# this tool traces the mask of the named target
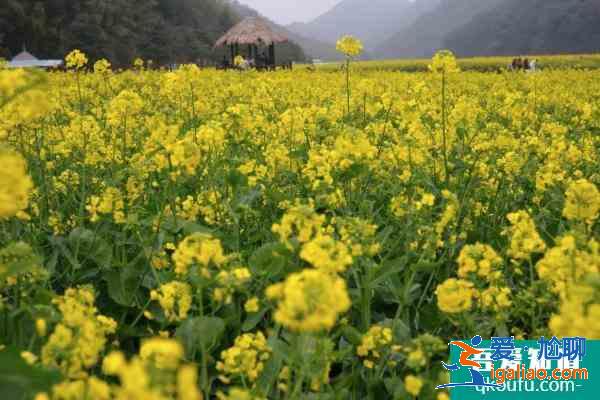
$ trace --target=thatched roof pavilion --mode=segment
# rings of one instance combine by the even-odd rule
[[[258,17],[247,17],[228,31],[215,43],[215,47],[229,46],[231,51],[231,60],[232,64],[236,55],[239,55],[239,45],[248,45],[248,58],[258,57],[258,46],[263,46],[268,47],[269,55],[266,61],[268,66],[275,67],[275,51],[274,53],[275,44],[288,42],[289,39],[283,34],[275,31],[265,19]]]

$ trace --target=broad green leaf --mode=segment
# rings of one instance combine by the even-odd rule
[[[276,279],[284,275],[291,256],[290,252],[283,243],[275,242],[271,243],[267,243],[255,251],[249,259],[249,265],[253,273],[253,274],[266,276],[272,279]]]
[[[21,242],[17,242],[0,249],[0,279],[17,274],[25,273],[40,268],[41,264],[41,259],[34,253],[32,248],[28,244]]]
[[[108,288],[108,293],[112,300],[121,305],[126,306],[132,306],[137,292],[137,289],[140,285],[140,273],[135,264],[119,268],[114,268],[103,273],[104,280],[107,282]]]
[[[176,330],[176,337],[181,340],[185,348],[187,357],[192,358],[197,353],[203,350],[208,351],[218,344],[225,330],[225,323],[221,318],[215,317],[198,317],[185,320]]]
[[[36,393],[43,392],[48,392],[54,384],[60,382],[61,377],[59,372],[45,369],[39,366],[32,366],[26,363],[20,355],[20,351],[12,347],[8,347],[0,351],[0,390],[3,399],[21,399],[33,397]]]
[[[91,261],[101,268],[109,268],[111,265],[113,254],[112,246],[105,240],[97,234],[88,229],[80,228],[76,228],[68,235],[67,242],[72,253],[79,261]]]
[[[261,320],[263,320],[264,316],[269,309],[270,308],[264,308],[255,313],[250,313],[246,318],[241,328],[242,331],[247,332],[252,330],[259,324]]]

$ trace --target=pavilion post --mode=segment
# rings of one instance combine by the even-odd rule
[[[270,66],[274,69],[276,68],[275,49],[275,45],[272,42],[269,46],[269,62]]]
[[[234,45],[230,44],[231,61],[231,65],[233,66],[235,62],[234,63],[235,57]]]

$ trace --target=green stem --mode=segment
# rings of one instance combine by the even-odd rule
[[[348,56],[346,59],[346,82],[347,102],[347,113],[349,116],[350,112],[350,74],[349,76],[350,59]]]
[[[449,184],[449,170],[447,154],[447,145],[446,118],[447,120],[446,113],[446,74],[444,70],[442,73],[442,145],[443,157],[445,173],[445,178],[446,188]]]

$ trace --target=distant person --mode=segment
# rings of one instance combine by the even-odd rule
[[[537,67],[537,61],[536,59],[532,59],[530,65],[530,70],[533,72],[535,72]]]
[[[523,61],[521,57],[518,57],[516,60],[516,70],[521,70],[523,67]]]
[[[525,71],[529,71],[530,69],[530,62],[528,58],[525,58],[523,62],[523,68]]]

